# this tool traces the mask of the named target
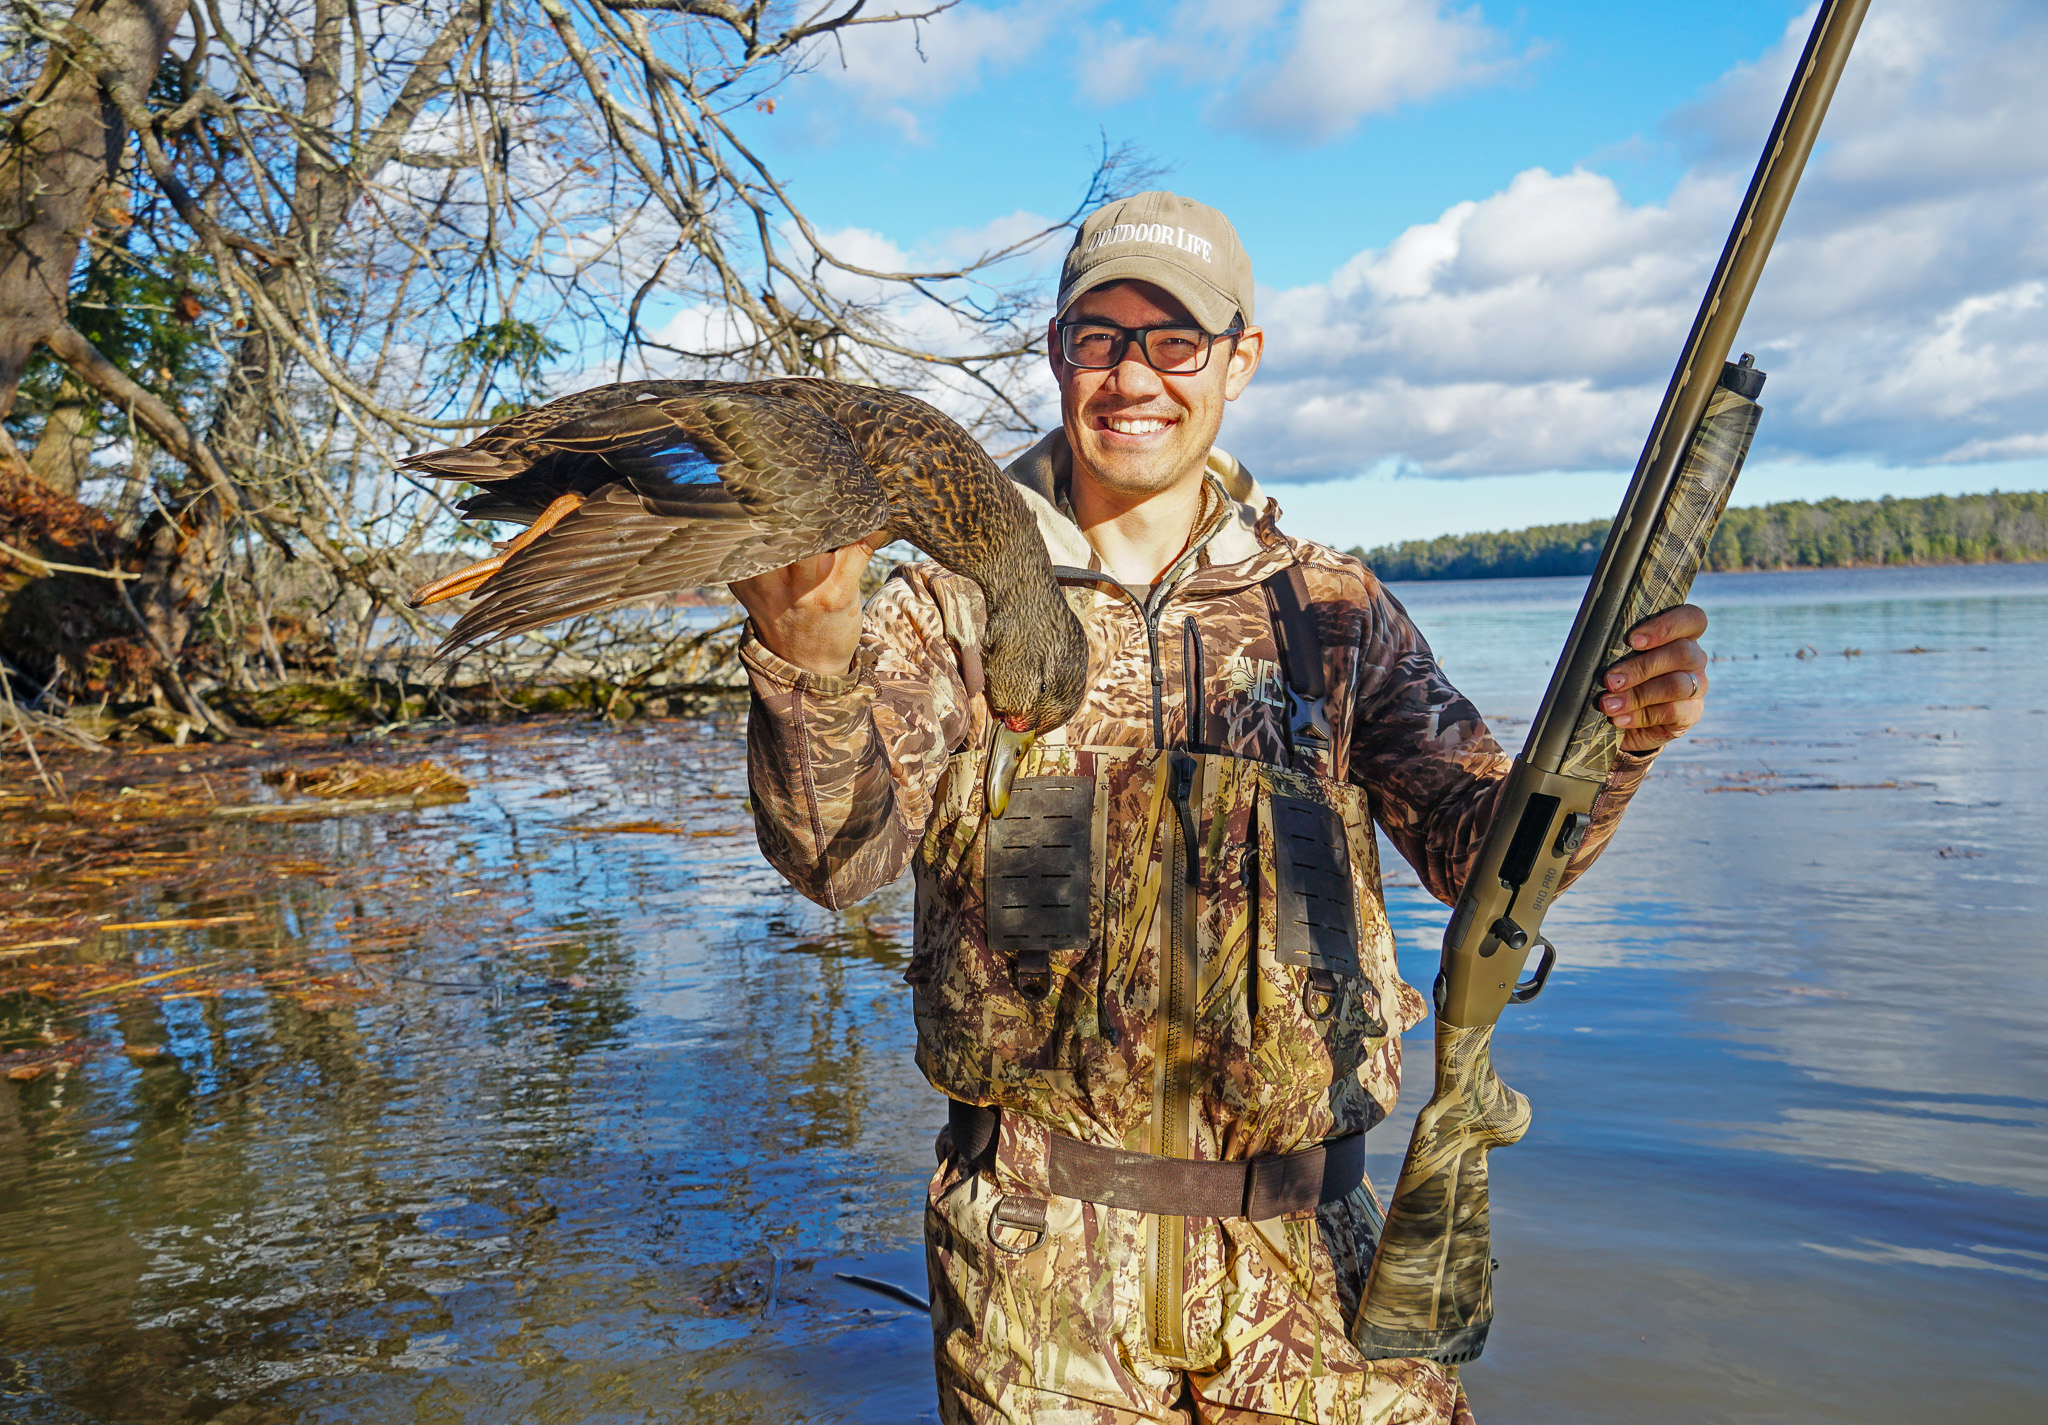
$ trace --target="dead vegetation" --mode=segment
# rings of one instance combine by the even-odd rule
[[[285,797],[297,795],[328,799],[394,797],[447,797],[452,800],[464,797],[472,784],[456,774],[427,760],[396,767],[375,767],[351,759],[302,772],[295,766],[263,772],[263,784],[278,788]]]
[[[517,930],[524,907],[504,903],[504,882],[456,870],[431,838],[374,838],[374,855],[336,855],[336,833],[221,816],[237,806],[269,811],[288,821],[300,807],[322,817],[403,816],[464,799],[474,784],[439,760],[369,755],[314,732],[292,732],[262,742],[146,748],[118,755],[54,752],[38,777],[22,755],[0,757],[0,1077],[22,1082],[62,1074],[113,1052],[144,1062],[160,1050],[107,1032],[139,1011],[157,1014],[180,1001],[262,996],[310,1016],[379,1003],[408,980],[407,958],[430,947],[487,937],[489,956],[515,966],[564,942],[561,937]],[[559,730],[559,721],[478,733],[511,749]],[[546,990],[574,978],[538,968],[520,981]]]
[[[15,739],[189,741],[321,716],[359,720],[496,717],[552,688],[614,717],[729,687],[735,631],[715,592],[677,591],[682,604],[586,617],[442,670],[429,663],[445,617],[409,608],[411,589],[469,560],[490,533],[461,529],[442,493],[394,471],[401,455],[466,439],[508,412],[567,390],[620,378],[820,375],[914,390],[948,408],[1000,452],[1033,433],[1024,375],[1042,354],[1034,263],[1066,234],[1072,215],[916,263],[854,257],[810,219],[762,155],[778,94],[864,26],[918,26],[952,0],[891,9],[583,0],[435,0],[394,8],[346,0],[117,0],[80,9],[16,0],[0,20],[0,220],[19,239],[0,254],[0,592],[0,716]],[[1076,213],[1151,176],[1126,153],[1106,152],[1093,175],[1077,172]]]

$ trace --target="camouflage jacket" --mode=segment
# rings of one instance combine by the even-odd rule
[[[861,651],[848,675],[817,677],[781,660],[749,634],[740,651],[753,683],[748,758],[761,849],[797,888],[827,907],[849,906],[912,867],[917,885],[916,940],[910,969],[923,1072],[948,1096],[1016,1111],[1089,1142],[1175,1156],[1239,1159],[1371,1127],[1391,1110],[1399,1084],[1400,1033],[1424,1017],[1423,997],[1399,977],[1380,888],[1375,821],[1439,899],[1452,901],[1486,834],[1510,760],[1445,675],[1404,609],[1359,560],[1280,533],[1277,507],[1225,453],[1212,452],[1204,511],[1188,549],[1142,600],[1105,573],[1063,506],[1065,439],[1058,431],[1013,465],[1091,646],[1090,691],[1078,714],[1028,753],[1005,825],[1040,794],[1064,803],[1087,922],[1043,953],[1050,989],[1020,984],[1015,916],[988,907],[985,885],[1013,879],[983,807],[980,772],[993,729],[977,685],[981,590],[931,562],[901,567],[867,605]],[[1287,670],[1265,581],[1299,566],[1326,681],[1327,751],[1298,753],[1289,746]],[[1573,875],[1598,855],[1652,759],[1623,755],[1601,796]]]

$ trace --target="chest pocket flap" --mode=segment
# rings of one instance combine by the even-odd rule
[[[1028,998],[1040,998],[1049,991],[1052,954],[1084,949],[1089,945],[1094,786],[1092,777],[1042,776],[1016,779],[1005,815],[990,820],[984,857],[987,941],[991,948],[1013,955],[1016,988]]]
[[[1344,825],[1335,809],[1305,799],[1276,795],[1270,801],[1273,831],[1276,927],[1275,958],[1281,963],[1348,976],[1358,974],[1356,909]]]

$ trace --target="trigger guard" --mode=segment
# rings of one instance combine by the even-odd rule
[[[1509,1002],[1515,1004],[1526,1004],[1537,998],[1544,988],[1557,961],[1557,953],[1554,945],[1539,933],[1534,939],[1541,952],[1539,963],[1531,978],[1516,984],[1510,994]]]

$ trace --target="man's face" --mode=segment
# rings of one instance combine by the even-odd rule
[[[1258,366],[1263,334],[1253,326],[1234,342],[1217,342],[1204,369],[1191,375],[1165,375],[1148,366],[1133,342],[1118,365],[1108,371],[1073,368],[1061,358],[1056,330],[1050,337],[1051,362],[1061,393],[1063,423],[1073,452],[1076,479],[1090,478],[1106,492],[1124,496],[1147,496],[1197,478],[1220,427],[1225,404],[1240,395]],[[1065,320],[1092,318],[1128,328],[1199,324],[1176,299],[1159,287],[1143,282],[1119,282],[1088,291],[1068,310]]]

